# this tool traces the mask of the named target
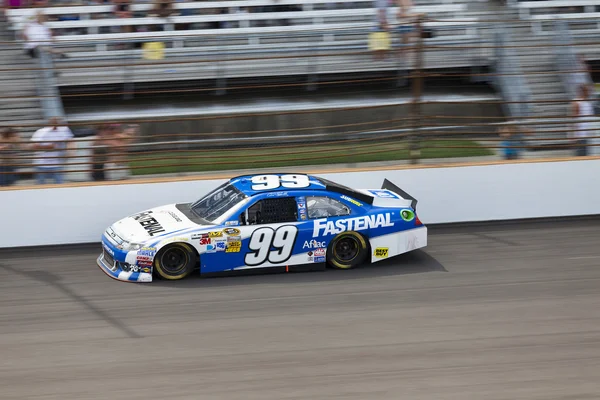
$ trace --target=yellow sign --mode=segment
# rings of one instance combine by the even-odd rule
[[[371,32],[369,35],[369,49],[372,51],[391,50],[391,42],[390,33],[381,31],[383,32]]]
[[[209,232],[209,237],[212,238],[217,237],[221,237],[223,236],[223,232],[219,231],[214,231],[216,232]]]
[[[388,257],[389,249],[390,248],[376,248],[374,253],[375,257],[380,258],[384,258]]]
[[[164,51],[165,45],[161,42],[147,42],[142,45],[143,53],[143,58],[147,60],[160,60],[164,59]]]

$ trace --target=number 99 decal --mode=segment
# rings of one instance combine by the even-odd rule
[[[263,227],[255,230],[250,239],[248,245],[250,252],[245,255],[245,264],[249,266],[254,266],[269,262],[275,264],[282,263],[286,261],[291,257],[298,231],[297,227],[292,225],[282,226],[275,230],[269,227]],[[273,251],[271,248],[275,248]]]
[[[302,188],[309,187],[310,183],[308,176],[304,175],[293,175],[283,175],[280,177],[276,175],[262,175],[254,176],[251,180],[252,184],[252,190],[270,190],[279,188],[280,186],[284,188]]]

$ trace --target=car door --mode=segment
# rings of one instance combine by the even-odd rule
[[[204,253],[201,261],[202,271],[206,273],[259,268],[269,268],[288,265],[294,261],[293,256],[295,245],[300,235],[298,217],[299,213],[296,198],[292,196],[282,196],[277,191],[267,194],[259,195],[236,213],[237,218],[229,219],[222,228],[214,232],[209,232],[207,239],[211,241],[211,252]]]
[[[247,240],[244,240],[242,245],[245,268],[254,268],[284,266],[292,260],[295,244],[300,236],[298,207],[296,197],[291,196],[264,197],[251,204],[240,214],[240,228],[247,231]]]

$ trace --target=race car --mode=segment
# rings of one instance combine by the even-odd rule
[[[102,235],[102,252],[97,259],[98,266],[109,276],[118,280],[132,282],[151,282],[155,278],[178,281],[192,274],[209,275],[247,270],[282,272],[331,268],[346,269],[369,264],[427,246],[427,228],[419,219],[416,213],[417,200],[386,179],[380,189],[352,189],[319,177],[304,174],[274,173],[269,174],[239,176],[231,179],[193,203],[170,204],[143,211],[120,220],[109,227]]]

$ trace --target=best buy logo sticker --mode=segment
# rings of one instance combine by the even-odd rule
[[[383,258],[388,257],[389,248],[376,248],[374,252],[375,257],[379,258]]]

